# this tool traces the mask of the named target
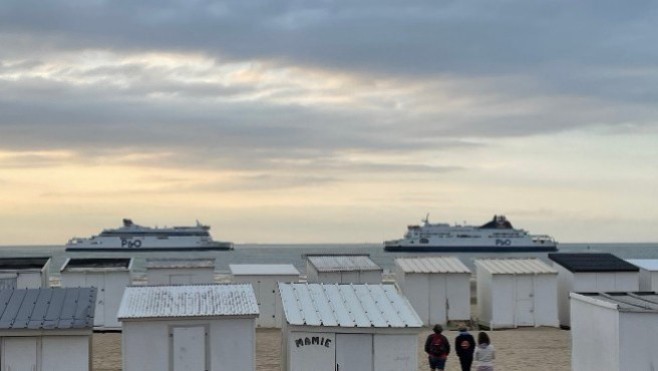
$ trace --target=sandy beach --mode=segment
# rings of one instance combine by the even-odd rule
[[[570,331],[551,328],[521,328],[510,330],[500,330],[488,332],[497,351],[496,369],[507,371],[543,371],[570,370]],[[121,333],[98,334],[93,335],[93,370],[98,371],[116,371],[121,370]],[[256,371],[262,371],[280,370],[280,329],[258,329],[257,333],[256,354]],[[428,370],[426,358],[422,349],[426,337],[431,331],[427,328],[419,337],[419,360],[418,371]],[[448,360],[446,371],[460,371],[457,355],[451,354]],[[453,331],[443,332],[452,343],[457,333]]]

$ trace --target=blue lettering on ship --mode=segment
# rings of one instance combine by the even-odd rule
[[[511,240],[509,239],[496,239],[495,244],[497,246],[510,246],[511,244]]]
[[[133,241],[125,238],[121,238],[121,247],[133,248],[137,248],[141,247],[141,240],[137,239]]]

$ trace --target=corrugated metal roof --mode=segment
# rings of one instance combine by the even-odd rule
[[[642,269],[649,271],[658,271],[658,259],[626,259],[626,261]]]
[[[285,275],[289,276],[292,275],[300,275],[300,272],[291,264],[229,264],[229,268],[232,275]]]
[[[129,287],[125,289],[118,313],[118,319],[190,317],[239,316],[255,316],[259,314],[258,306],[252,286],[248,284],[231,284],[229,285],[201,285]]]
[[[50,260],[50,257],[14,257],[10,258],[0,258],[0,270],[19,270],[34,269],[39,270],[43,268],[46,263]]]
[[[128,271],[131,263],[131,258],[68,258],[65,262],[59,272],[70,271],[87,271],[100,270],[105,271],[109,270],[118,271]]]
[[[279,288],[287,323],[291,325],[324,326],[329,327],[390,328],[422,327],[422,322],[406,298],[398,293],[392,285],[374,285],[360,284],[356,285],[338,284],[290,284],[280,283]]]
[[[315,267],[318,272],[328,272],[351,271],[380,271],[384,270],[375,263],[366,255],[310,255],[306,257],[310,263]]]
[[[548,257],[568,270],[572,272],[638,272],[639,268],[610,253],[549,253]]]
[[[643,312],[658,313],[658,296],[656,293],[648,292],[640,292],[636,293],[628,292],[611,292],[609,293],[577,293],[571,294],[575,297],[582,296],[599,301],[615,305],[620,311],[635,312]]]
[[[214,268],[215,264],[215,259],[210,259],[199,258],[195,259],[146,259],[146,269],[167,269],[190,268]]]
[[[395,259],[395,263],[406,273],[466,273],[470,274],[471,272],[468,267],[464,264],[456,257],[424,257],[422,258],[401,258]]]
[[[557,270],[538,259],[534,258],[525,258],[521,259],[476,259],[474,263],[492,274],[557,274]]]
[[[0,290],[0,329],[56,330],[67,329],[89,329],[93,328],[96,292],[96,288],[40,288],[36,289],[6,289]]]

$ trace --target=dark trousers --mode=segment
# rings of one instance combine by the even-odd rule
[[[473,357],[461,357],[459,358],[462,371],[469,371],[471,370],[471,366],[473,361]]]

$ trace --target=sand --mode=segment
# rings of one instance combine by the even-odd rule
[[[496,370],[509,371],[525,371],[529,370],[538,371],[549,371],[570,370],[570,363],[571,351],[569,331],[551,328],[522,328],[511,330],[500,330],[488,332],[497,351]],[[121,333],[110,333],[102,334],[98,333],[93,335],[93,366],[95,371],[116,371],[121,370]],[[256,371],[263,371],[280,370],[280,330],[264,330],[258,329],[256,339]],[[419,360],[418,371],[428,370],[426,358],[422,350],[426,336],[430,333],[429,328],[419,335]],[[447,362],[446,371],[460,371],[459,363],[456,355],[451,354]],[[453,331],[443,332],[452,343],[457,333]]]

